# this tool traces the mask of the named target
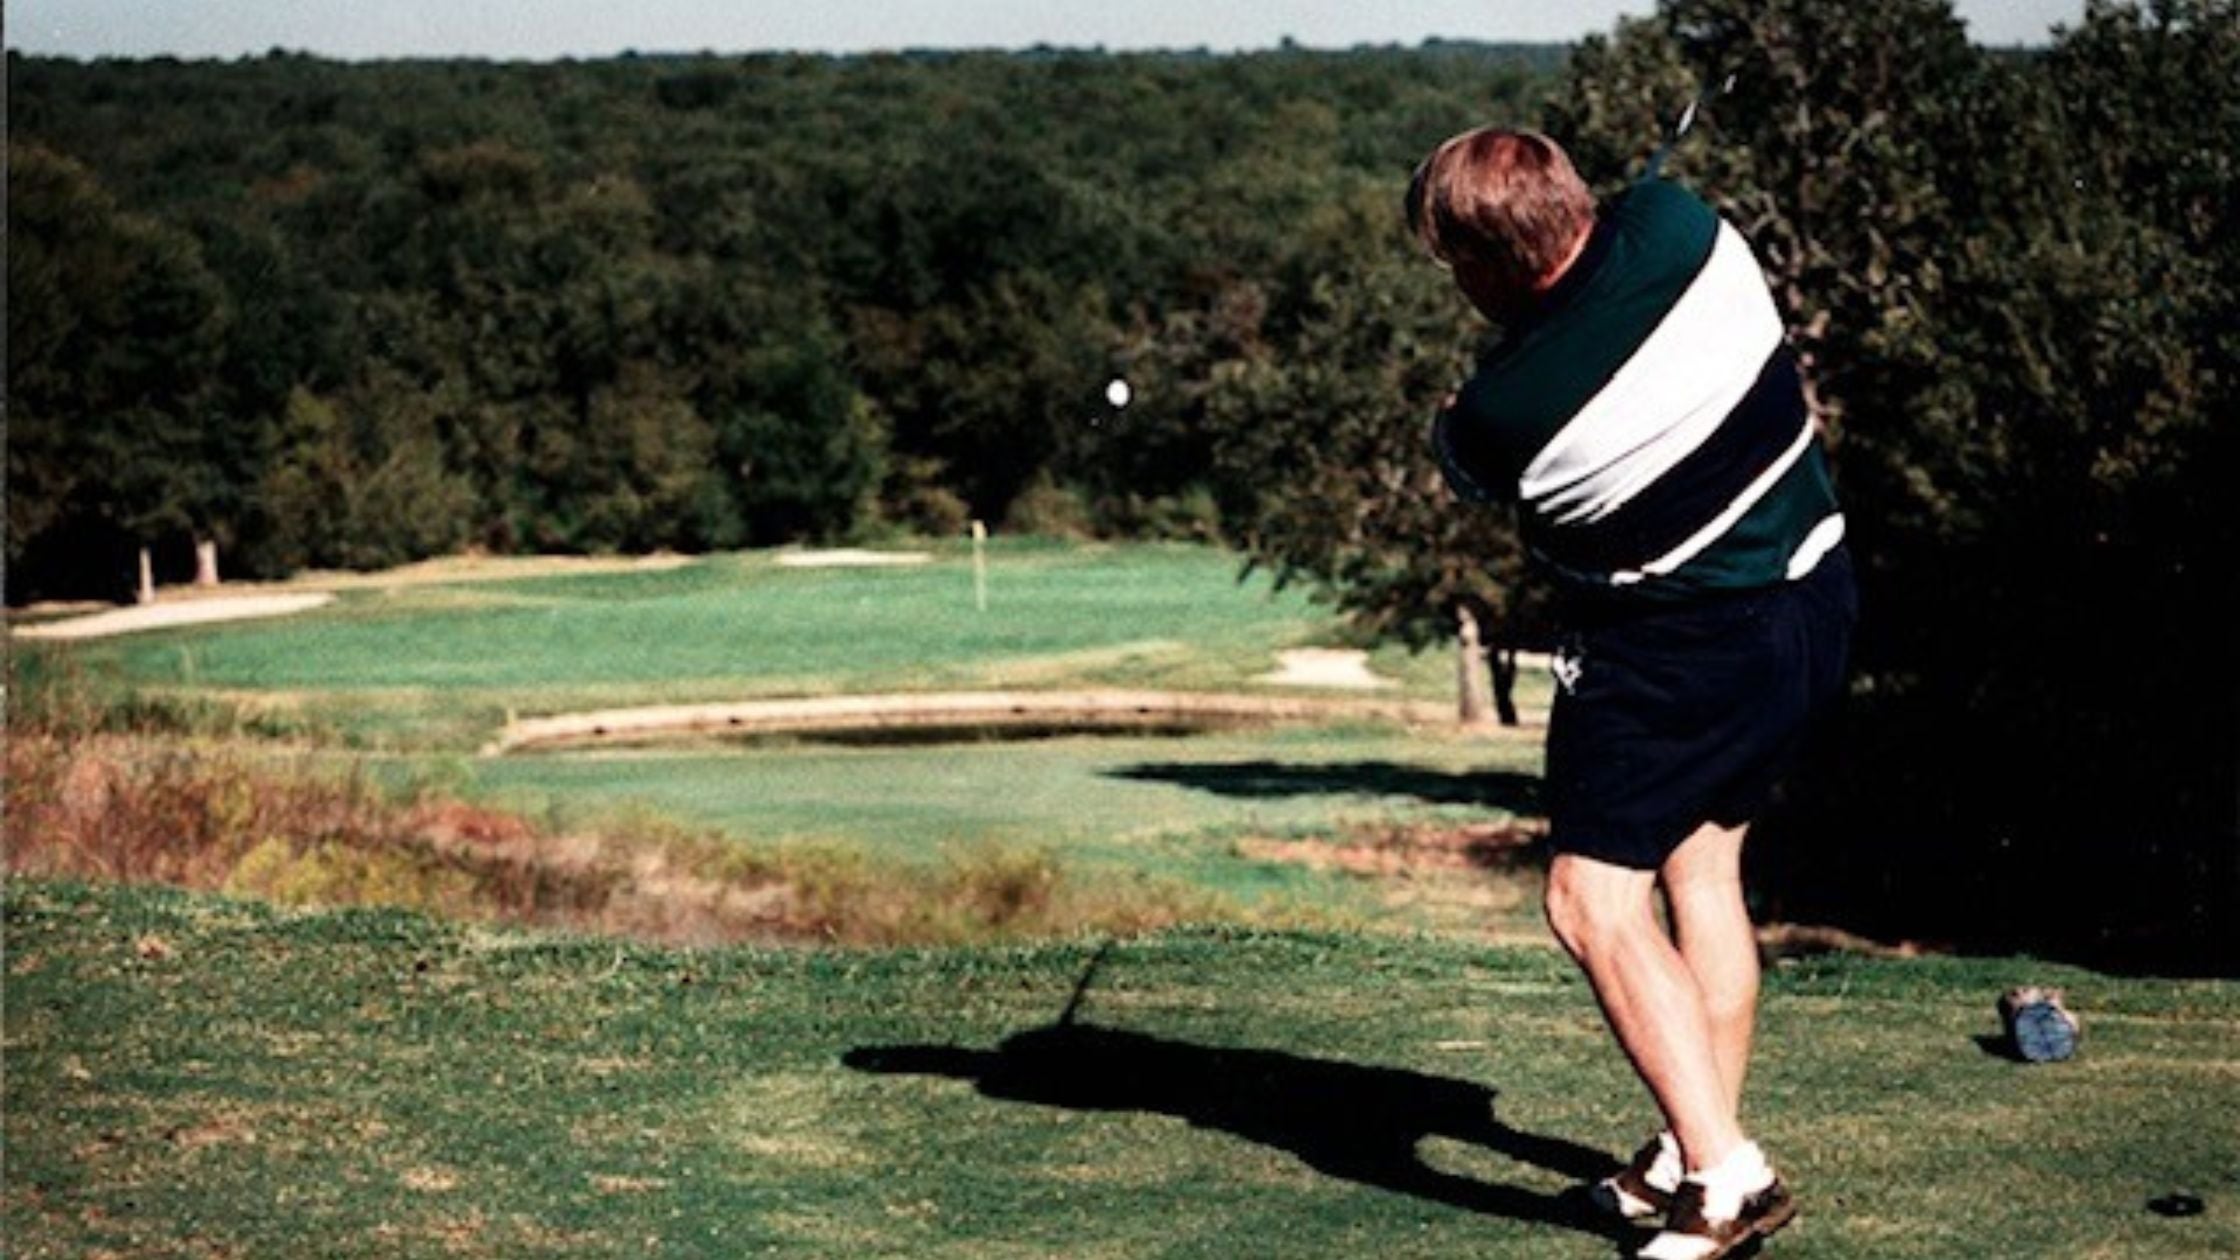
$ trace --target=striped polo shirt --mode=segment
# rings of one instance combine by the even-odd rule
[[[1467,500],[1517,503],[1522,540],[1564,587],[1633,601],[1757,587],[1803,576],[1841,540],[1844,524],[1778,313],[1748,243],[1703,202],[1676,184],[1647,179],[1606,203],[1589,240],[1571,267],[1485,360],[1434,426],[1434,449],[1452,487]]]

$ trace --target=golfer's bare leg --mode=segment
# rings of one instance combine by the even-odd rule
[[[1691,1169],[1717,1164],[1744,1141],[1714,1048],[1710,1021],[1695,976],[1655,917],[1652,899],[1656,875],[1570,854],[1558,854],[1551,868],[1547,896],[1548,919],[1560,941],[1582,966],[1621,1045],[1662,1109]]]
[[[1730,1110],[1738,1115],[1752,1043],[1760,977],[1757,944],[1743,894],[1739,860],[1748,826],[1727,827],[1706,823],[1678,848],[1660,871],[1680,952],[1702,995],[1715,1054],[1728,1094]]]

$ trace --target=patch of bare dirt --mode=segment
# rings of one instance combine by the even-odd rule
[[[1530,870],[1541,861],[1536,846],[1546,833],[1545,820],[1525,819],[1458,826],[1400,825],[1355,828],[1338,837],[1297,839],[1247,838],[1236,846],[1243,855],[1261,860],[1296,863],[1320,872],[1336,872],[1376,881],[1380,899],[1389,908],[1416,912],[1445,932],[1485,937],[1498,916],[1529,908],[1539,897],[1536,879],[1499,879],[1490,876]],[[1881,958],[1916,958],[1940,952],[1914,941],[1882,942],[1833,926],[1771,921],[1755,928],[1761,957],[1769,961],[1828,953],[1842,953]],[[1553,945],[1544,934],[1520,935],[1494,927],[1489,939]]]
[[[1892,944],[1876,941],[1832,926],[1783,923],[1768,923],[1756,929],[1762,955],[1775,958],[1794,957],[1828,953],[1850,953],[1882,958],[1916,958],[1933,952],[1912,941],[1902,941]]]
[[[408,1188],[425,1193],[443,1193],[456,1189],[461,1181],[455,1170],[432,1166],[407,1169],[399,1177],[400,1182]]]
[[[1320,871],[1334,870],[1367,877],[1410,877],[1425,873],[1512,869],[1529,861],[1529,848],[1545,833],[1543,822],[1515,820],[1453,827],[1401,826],[1356,829],[1343,839],[1280,840],[1249,837],[1238,846],[1245,855],[1264,860],[1295,862]]]
[[[245,1121],[237,1117],[221,1115],[199,1124],[176,1126],[166,1130],[162,1136],[181,1150],[192,1151],[209,1146],[236,1143],[253,1143],[258,1135]]]

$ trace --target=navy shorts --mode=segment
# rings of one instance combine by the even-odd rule
[[[1576,619],[1555,660],[1558,685],[1547,742],[1545,794],[1552,848],[1636,869],[1656,869],[1703,822],[1735,826],[1755,819],[1793,759],[1808,725],[1842,690],[1857,602],[1851,563],[1840,545],[1803,578],[1766,588],[1649,610]]]

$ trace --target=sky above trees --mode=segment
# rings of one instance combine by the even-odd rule
[[[794,50],[855,51],[909,47],[1103,46],[1112,49],[1204,47],[1218,51],[1271,47],[1287,37],[1312,47],[1418,42],[1431,37],[1496,41],[1567,41],[1610,28],[1618,16],[1647,14],[1651,0],[1583,0],[1558,6],[1529,0],[1243,0],[1217,5],[1198,0],[1141,0],[1132,4],[1049,4],[1042,0],[845,0],[809,6],[786,0],[652,0],[625,6],[598,0],[389,0],[373,6],[344,0],[16,0],[8,6],[8,47],[47,55],[233,57],[278,47],[344,58],[463,56],[534,59],[608,56],[623,52]],[[2044,43],[2055,24],[2076,24],[2084,0],[1955,0],[1972,39],[1985,44]]]

